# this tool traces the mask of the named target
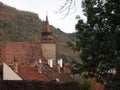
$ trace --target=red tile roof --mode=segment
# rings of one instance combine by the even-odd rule
[[[104,85],[100,83],[95,83],[93,87],[94,89],[95,90],[104,90]]]
[[[50,82],[50,79],[46,77],[46,76],[41,73],[38,72],[36,67],[35,66],[25,65],[20,65],[18,68],[18,75],[24,79],[31,80],[38,80],[48,82]]]
[[[64,70],[66,68],[65,66],[64,69],[62,67],[61,70],[60,74],[57,70],[57,65],[53,65],[55,66],[52,68],[51,68],[46,64],[44,64],[42,68],[42,73],[39,73],[37,67],[33,65],[20,65],[18,66],[18,70],[17,74],[23,79],[28,80],[36,80],[48,82],[57,82],[58,81],[60,83],[69,82],[73,82],[73,80],[70,75],[71,75],[71,74],[65,71]],[[14,71],[13,66],[14,65],[11,66],[9,65]],[[68,71],[68,66],[67,69]]]
[[[46,16],[46,22],[45,20],[44,30],[42,31],[47,32],[51,32],[51,30],[48,19],[48,16]]]
[[[104,90],[105,85],[100,83],[95,80],[95,78],[91,78],[91,81],[93,90]]]
[[[57,65],[54,65],[54,67],[53,68],[51,68],[48,66],[46,65],[44,66],[44,68],[43,68],[43,72],[45,76],[46,76],[51,79],[51,81],[56,81],[57,78],[59,80],[59,82],[63,83],[62,82],[73,82],[73,79],[70,77],[71,74],[70,73],[67,73],[63,70],[63,68],[61,68],[61,72],[59,73],[57,69]],[[69,68],[69,69],[71,69]],[[65,67],[64,67],[65,68]]]
[[[68,64],[64,64],[64,67],[63,68],[65,73],[71,73],[70,65]]]
[[[4,62],[9,63],[7,62],[12,62],[14,58],[15,57],[20,64],[22,63],[27,64],[25,63],[29,64],[27,63],[34,63],[36,59],[37,60],[38,60],[40,59],[44,61],[46,61],[43,55],[40,43],[34,42],[0,42],[0,53],[1,55],[0,60],[0,64],[2,64]]]

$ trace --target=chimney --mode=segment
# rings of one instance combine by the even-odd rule
[[[14,56],[14,71],[17,72],[18,72],[18,62],[15,58]]]
[[[63,61],[64,60],[60,59],[59,58],[58,63],[62,69],[63,66]]]
[[[38,67],[38,72],[41,73],[42,73],[42,62],[39,58]]]
[[[51,59],[49,61],[48,59],[48,64],[52,69],[53,65],[53,60]]]
[[[57,69],[58,73],[61,73],[60,63],[59,65],[58,63]]]

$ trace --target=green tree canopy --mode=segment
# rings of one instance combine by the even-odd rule
[[[79,19],[77,24],[76,27],[76,32],[78,40],[76,43],[76,46],[75,44],[74,49],[78,51],[82,50],[82,52],[80,55],[80,57],[83,63],[82,68],[84,72],[88,72],[88,75],[93,75],[99,81],[106,83],[106,89],[107,87],[112,88],[114,88],[114,90],[118,90],[119,87],[120,89],[120,0],[83,0],[82,2],[84,14],[87,18],[87,21],[85,22],[81,19]]]

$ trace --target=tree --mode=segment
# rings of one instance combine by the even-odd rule
[[[81,66],[82,66],[82,71],[87,72],[89,76],[93,76],[99,81],[105,83],[106,90],[111,88],[115,90],[119,90],[120,86],[120,17],[120,1],[118,0],[82,0],[83,11],[85,16],[87,17],[87,21],[85,22],[81,19],[79,19],[77,24],[76,27],[76,31],[78,42],[77,40],[75,47],[73,44],[73,49],[77,51],[81,51],[82,49],[82,54],[81,52],[80,57],[83,63]],[[75,0],[71,0],[69,1],[73,1]]]
[[[65,0],[64,4],[63,2],[61,6],[56,13],[61,13],[65,16],[62,17],[65,18],[68,14],[73,13],[76,11],[76,2],[75,1],[77,0]]]

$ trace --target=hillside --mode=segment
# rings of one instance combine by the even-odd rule
[[[0,2],[0,41],[9,41],[18,42],[31,41],[29,42],[34,41],[36,41],[40,39],[40,33],[43,29],[44,23],[44,21],[40,21],[42,20],[38,17],[38,15],[32,12],[24,11],[17,10],[17,9],[6,5]],[[63,32],[59,29],[54,27],[55,26],[51,26],[52,31],[57,43],[57,57],[60,58],[61,56],[67,60],[67,59],[70,55],[71,57],[75,56],[75,55],[72,50],[71,51],[69,47],[68,49],[67,43],[68,41],[72,41],[72,43],[75,39],[74,34],[67,34]]]

